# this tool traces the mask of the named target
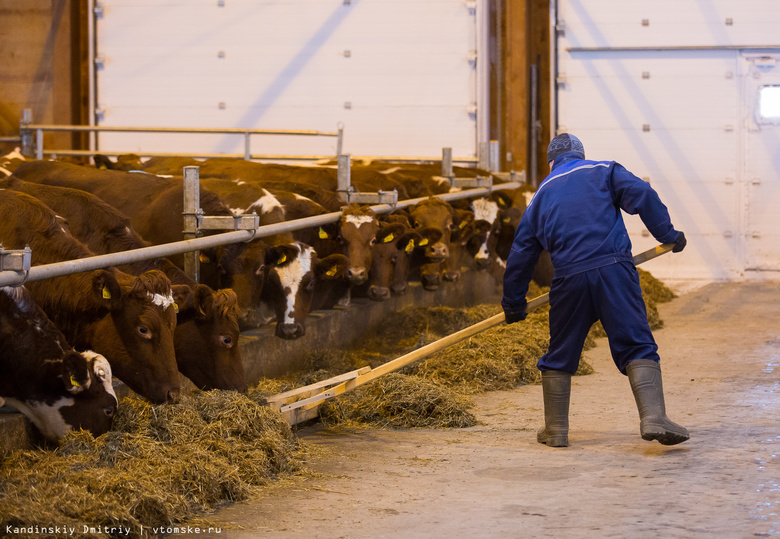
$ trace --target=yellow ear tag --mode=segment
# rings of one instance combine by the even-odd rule
[[[326,273],[326,275],[331,277],[336,275],[336,274],[338,270],[337,266],[332,266]]]
[[[463,221],[459,224],[459,228],[463,228],[467,225],[466,221]]]
[[[202,253],[200,253],[199,256],[199,261],[202,263],[206,263],[210,262],[210,261],[209,257]]]
[[[111,299],[112,297],[110,291],[104,286],[102,290],[102,298],[105,299]]]
[[[328,237],[328,235],[326,231],[321,227],[320,226],[318,233],[320,239],[327,239]]]
[[[424,246],[428,244],[429,240],[426,238],[425,238],[421,240],[419,244],[420,246]]]
[[[509,217],[506,217],[502,219],[502,222],[507,223],[511,222]]]
[[[75,380],[73,375],[71,375],[70,380],[71,385],[75,387],[81,387],[81,384],[80,384]]]
[[[414,248],[414,240],[412,239],[405,248],[405,251],[408,252],[412,252]]]
[[[390,234],[386,236],[383,240],[384,243],[388,243],[394,240],[394,236],[391,232]]]
[[[174,302],[173,304],[174,312],[177,313],[179,312],[179,309],[177,303]]]
[[[277,264],[278,265],[280,265],[284,263],[287,259],[286,254],[282,254],[280,258],[278,259]]]

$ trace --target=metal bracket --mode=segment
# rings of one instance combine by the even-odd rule
[[[450,183],[452,187],[461,188],[487,188],[492,189],[493,184],[493,180],[492,176],[486,177],[476,176],[478,177],[472,178],[454,177],[450,178]]]
[[[250,215],[218,216],[204,216],[200,209],[197,216],[197,226],[198,230],[255,230],[259,225],[259,216],[254,212]]]
[[[355,191],[353,186],[350,186],[348,190],[338,192],[340,198],[348,204],[352,203],[372,205],[387,204],[396,207],[398,200],[398,194],[397,190],[390,191],[366,192],[359,192]]]
[[[31,267],[31,250],[28,245],[22,250],[5,250],[0,244],[0,271],[5,271],[28,272]]]

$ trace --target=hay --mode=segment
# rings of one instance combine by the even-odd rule
[[[338,424],[344,426],[355,425],[400,428],[461,428],[476,425],[476,418],[469,410],[473,405],[471,400],[439,384],[418,378],[397,373],[391,373],[336,399],[330,400],[323,404],[320,411],[321,419],[326,426]]]
[[[236,392],[210,391],[183,398],[180,404],[155,406],[136,399],[124,399],[119,407],[113,430],[95,439],[85,431],[70,433],[57,450],[20,451],[11,454],[0,467],[0,528],[36,524],[40,526],[73,525],[80,531],[85,526],[125,526],[137,537],[140,529],[176,524],[223,503],[246,499],[256,493],[258,487],[281,475],[302,471],[301,447],[280,415]]]

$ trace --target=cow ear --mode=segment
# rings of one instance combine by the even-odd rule
[[[498,204],[500,208],[506,209],[512,206],[513,202],[512,198],[509,195],[502,191],[494,191],[492,194],[492,199]]]
[[[192,307],[193,303],[193,289],[188,285],[172,285],[171,288],[174,301],[174,309],[176,313],[180,312]]]
[[[410,254],[412,253],[414,249],[418,246],[422,238],[420,234],[414,231],[407,231],[399,237],[396,241],[396,247],[400,250]]]
[[[328,280],[333,280],[346,278],[348,267],[349,269],[349,260],[346,256],[339,254],[332,254],[318,261],[315,267],[315,275],[317,279]]]
[[[266,251],[265,258],[265,265],[281,266],[291,261],[299,251],[294,245],[288,245],[282,244],[270,248]]]
[[[430,227],[425,228],[417,229],[417,233],[418,231],[422,237],[419,244],[420,246],[424,246],[435,243],[441,240],[443,233],[442,231],[436,228]]]
[[[492,224],[487,221],[481,219],[474,222],[474,234],[485,234],[489,232],[492,228]]]
[[[394,223],[380,223],[380,229],[376,235],[377,244],[388,243],[395,241],[402,235],[405,228],[403,225]]]
[[[94,275],[92,283],[92,289],[93,293],[101,303],[111,309],[117,308],[121,305],[123,295],[121,287],[113,273],[106,270],[99,270]]]
[[[455,210],[454,219],[457,228],[462,229],[472,222],[473,222],[475,217],[473,211],[459,209]]]
[[[213,311],[214,295],[213,290],[206,285],[198,284],[193,291],[191,298],[191,305],[195,308],[196,315],[199,319],[204,320],[208,318]]]
[[[62,366],[61,377],[66,391],[72,394],[77,394],[82,392],[89,388],[91,381],[89,374],[89,367],[86,360],[82,354],[74,351],[68,351],[61,360]]]

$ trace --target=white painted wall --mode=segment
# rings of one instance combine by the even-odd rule
[[[104,58],[104,68],[97,71],[97,103],[104,111],[99,125],[281,129],[335,131],[340,122],[345,126],[344,151],[354,155],[441,156],[442,147],[452,147],[455,158],[477,156],[477,118],[478,80],[474,54],[478,47],[477,23],[483,24],[482,9],[459,0],[102,0],[103,16],[96,21],[97,54]],[[240,137],[101,134],[99,144],[103,150],[244,153]],[[252,153],[311,154],[335,154],[335,139],[253,137]]]
[[[719,0],[708,2],[685,2],[661,0],[641,4],[616,0],[559,0],[558,24],[564,29],[558,38],[558,132],[573,132],[583,141],[588,159],[616,160],[653,185],[669,209],[675,226],[685,232],[690,244],[683,254],[660,257],[646,267],[661,279],[780,279],[780,242],[778,236],[780,193],[780,133],[776,122],[757,123],[755,112],[759,88],[768,84],[780,84],[780,78],[771,59],[780,55],[780,14],[776,2],[765,0]],[[635,252],[655,244],[638,217],[625,216]],[[763,67],[755,67],[756,58],[769,58]]]

